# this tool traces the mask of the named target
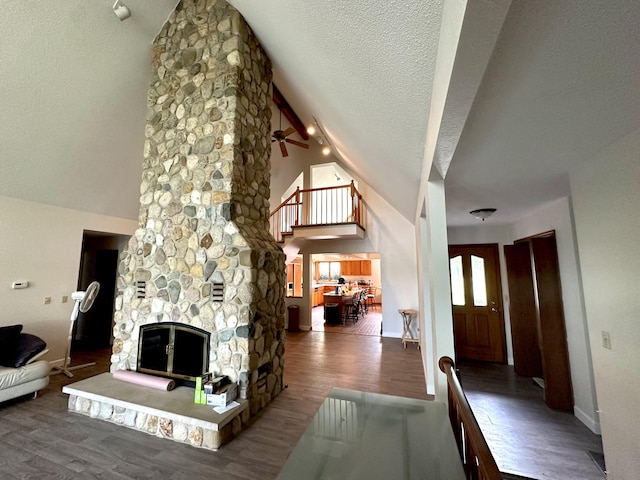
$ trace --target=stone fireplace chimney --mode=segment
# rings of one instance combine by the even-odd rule
[[[140,325],[157,322],[179,322],[211,332],[209,370],[238,382],[249,400],[252,416],[265,406],[282,389],[284,344],[285,280],[284,254],[269,233],[271,80],[271,63],[240,14],[223,0],[183,0],[154,41],[140,202],[139,225],[120,261],[111,371],[122,369],[136,370]]]

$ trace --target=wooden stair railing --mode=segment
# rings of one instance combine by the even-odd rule
[[[451,358],[444,356],[439,359],[438,363],[440,370],[447,376],[447,385],[449,416],[453,431],[465,472],[466,478],[470,480],[502,480],[503,476],[500,472],[471,409],[455,372],[455,364]]]
[[[361,195],[352,181],[350,185],[301,190],[299,188],[270,213],[270,231],[276,241],[280,243],[284,241],[284,236],[292,234],[294,226],[317,226],[347,224],[356,224],[363,228],[366,223],[366,209]]]

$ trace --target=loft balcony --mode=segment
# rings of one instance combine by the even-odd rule
[[[359,239],[364,238],[366,219],[366,206],[353,181],[349,185],[302,190],[298,188],[291,196],[284,201],[271,213],[270,220],[271,233],[278,243],[288,244],[291,240],[319,240],[323,239],[350,238]]]

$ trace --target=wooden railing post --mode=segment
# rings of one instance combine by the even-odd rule
[[[300,197],[300,190],[299,185],[296,189],[295,194],[295,202],[296,206],[295,213],[294,225],[299,225],[299,213]]]
[[[357,208],[358,208],[357,204],[358,200],[357,197],[357,189],[356,191],[354,180],[351,180],[349,187],[349,195],[351,203],[351,210],[350,215],[354,222],[358,223]]]
[[[502,476],[471,409],[455,372],[455,364],[451,358],[444,356],[439,359],[438,365],[440,369],[447,376],[447,385],[449,409],[449,417],[465,472],[466,478],[470,480],[502,480]]]

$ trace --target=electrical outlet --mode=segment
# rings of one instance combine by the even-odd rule
[[[68,296],[64,295],[63,297],[62,295],[61,303],[67,303],[68,301]]]
[[[602,338],[602,345],[603,347],[608,349],[612,349],[610,334],[608,331],[603,331],[601,332]]]
[[[44,296],[44,302],[42,302],[46,305],[52,304],[51,303],[52,298],[50,296],[46,296],[45,298]]]

